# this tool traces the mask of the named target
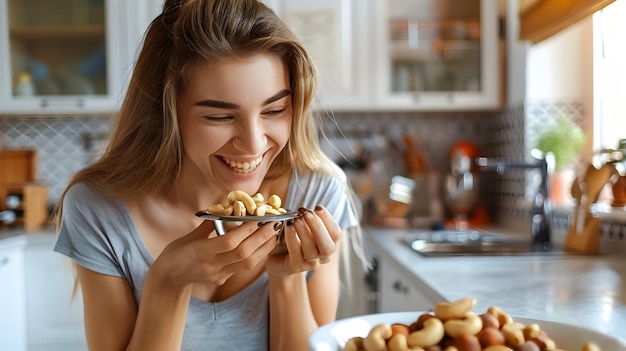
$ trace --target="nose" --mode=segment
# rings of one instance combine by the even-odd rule
[[[265,127],[262,123],[256,122],[246,123],[245,125],[241,125],[238,129],[238,134],[233,143],[236,149],[245,153],[252,155],[257,155],[263,152],[267,144],[267,137]]]

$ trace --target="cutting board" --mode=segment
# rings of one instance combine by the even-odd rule
[[[567,232],[564,243],[564,250],[573,252],[594,254],[600,252],[600,220],[592,215],[589,207],[596,202],[602,190],[606,184],[610,183],[616,179],[617,173],[613,166],[606,164],[599,168],[590,164],[582,177],[577,177],[572,184],[571,193],[576,202],[575,210]]]

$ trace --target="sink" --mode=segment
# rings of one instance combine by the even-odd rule
[[[438,256],[487,255],[495,256],[498,255],[564,255],[564,251],[550,247],[543,247],[540,245],[532,245],[530,238],[526,241],[513,240],[501,235],[475,230],[437,230],[433,231],[411,231],[401,240],[413,250],[424,256],[431,257]]]

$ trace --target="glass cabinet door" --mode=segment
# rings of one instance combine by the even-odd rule
[[[105,23],[104,0],[9,0],[9,30],[14,96],[29,95],[90,95],[107,93]]]
[[[49,108],[67,110],[86,108],[95,101],[110,101],[113,93],[119,93],[119,80],[112,73],[112,57],[119,56],[119,51],[112,46],[111,33],[118,33],[116,28],[111,28],[111,12],[110,5],[116,1],[94,0],[5,0],[4,9],[6,18],[1,19],[5,39],[9,43],[2,43],[3,50],[8,47],[9,54],[3,53],[3,61],[8,60],[9,64],[4,67],[10,72],[10,77],[1,78],[9,95],[8,99],[17,111]]]
[[[461,105],[486,103],[488,98],[497,98],[497,76],[499,68],[497,53],[498,40],[497,33],[497,17],[496,2],[476,0],[389,0],[382,2],[384,7],[380,12],[386,14],[385,18],[380,18],[382,31],[379,49],[379,71],[383,72],[379,79],[378,96],[385,102],[396,105],[404,100],[405,104],[423,105]]]

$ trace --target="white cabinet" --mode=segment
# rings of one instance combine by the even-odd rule
[[[426,296],[417,285],[414,277],[391,259],[382,254],[377,258],[378,264],[378,277],[379,291],[378,312],[428,311],[439,301],[433,301]]]
[[[300,0],[266,0],[265,3],[276,11],[302,41],[314,60],[318,71],[318,103],[317,108],[322,109],[331,108],[336,111],[341,110],[360,109],[370,103],[370,88],[368,70],[370,66],[370,56],[368,52],[369,36],[368,4],[361,0],[322,0],[318,1]]]
[[[498,2],[491,0],[466,0],[461,2],[453,0],[387,0],[374,2],[373,25],[375,29],[372,41],[374,61],[375,103],[378,108],[389,110],[405,109],[428,110],[490,109],[500,107],[500,79],[501,71],[498,30]]]
[[[305,0],[266,0],[300,37],[316,61],[319,73],[319,87],[320,109],[345,110],[465,110],[498,108],[501,104],[500,78],[502,69],[498,31],[498,2],[491,0],[468,0],[462,2],[451,0],[326,0],[313,2]]]
[[[54,240],[55,236],[46,234],[46,238],[41,238],[29,241],[26,252],[27,304],[28,337],[29,351],[86,351],[87,349],[84,331],[82,295],[79,290],[73,296],[74,282],[74,273],[70,261],[60,254],[53,251]]]
[[[121,0],[94,0],[90,1],[60,0],[52,2],[45,0],[0,0],[0,114],[63,114],[112,113],[118,109],[128,80],[128,74],[134,52],[127,49],[137,38],[136,33],[128,25],[138,23],[136,2]]]
[[[23,245],[7,246],[3,244],[0,248],[0,350],[23,351],[27,350],[26,335],[26,305],[25,294],[24,249]]]

